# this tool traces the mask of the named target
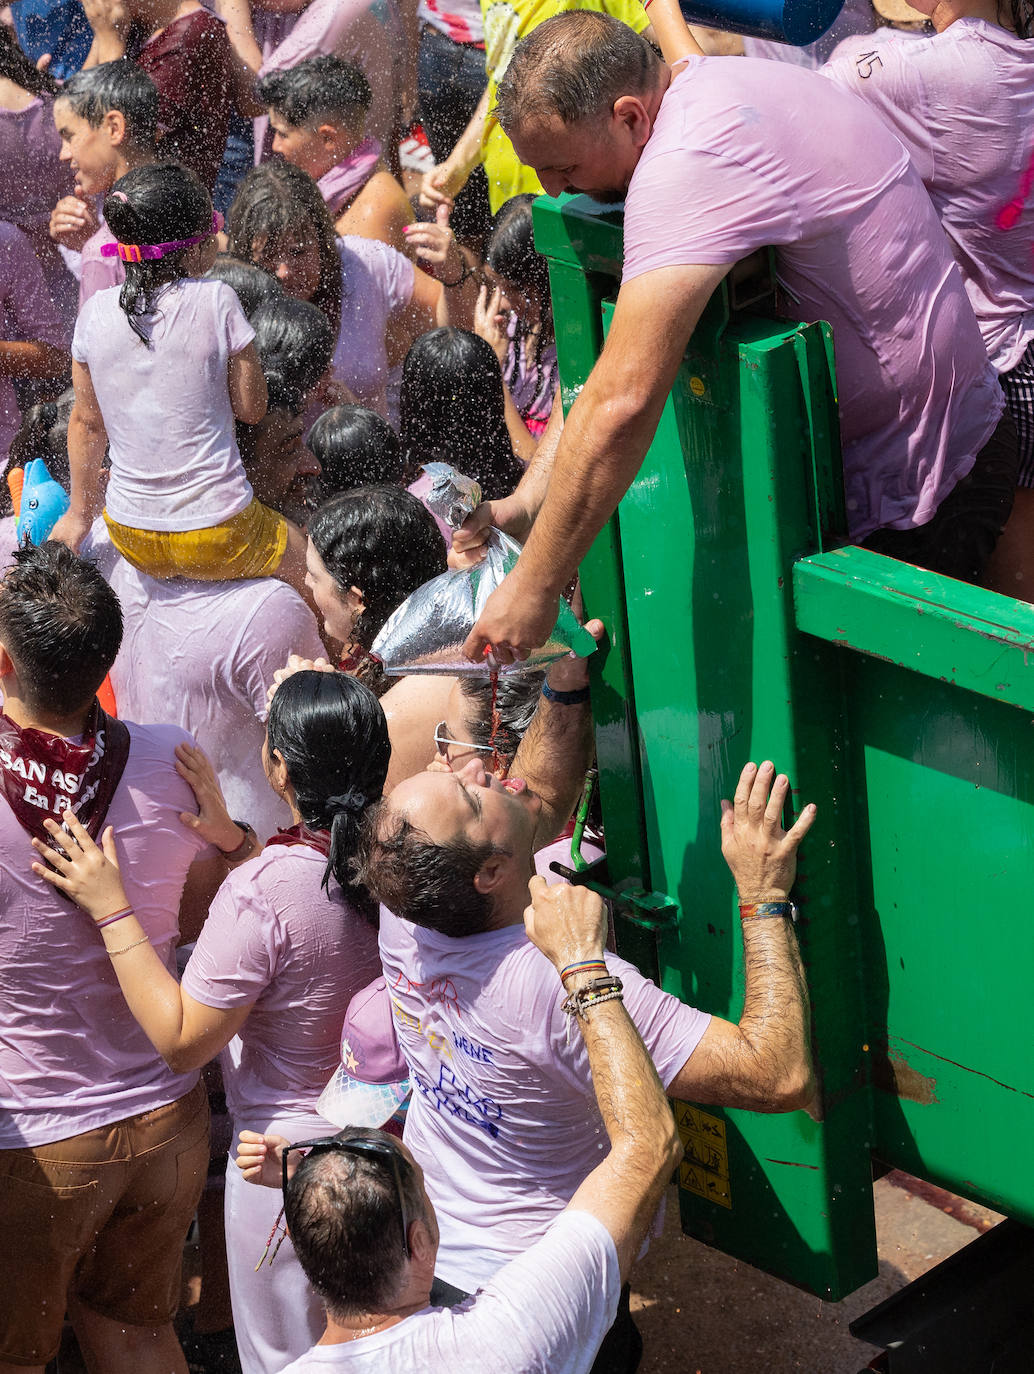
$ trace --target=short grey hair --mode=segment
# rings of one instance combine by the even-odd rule
[[[518,44],[496,93],[495,115],[507,134],[519,127],[556,118],[568,126],[607,113],[622,95],[644,95],[656,86],[661,62],[654,48],[624,23],[609,16],[591,11],[576,11],[559,14],[543,22]]]

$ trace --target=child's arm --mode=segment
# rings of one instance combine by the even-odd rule
[[[107,433],[88,367],[73,359],[72,372],[75,399],[69,422],[67,441],[71,482],[70,507],[53,528],[50,538],[66,544],[75,551],[103,506],[101,467],[107,443]]]
[[[228,369],[229,394],[234,415],[239,420],[247,424],[255,424],[265,416],[268,404],[268,391],[255,345],[252,340],[244,349],[230,357]]]
[[[665,61],[671,65],[691,56],[703,56],[704,52],[694,37],[682,14],[677,0],[649,0],[648,12],[653,30]]]

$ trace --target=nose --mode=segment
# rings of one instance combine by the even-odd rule
[[[72,159],[72,152],[68,144],[62,141],[59,153],[59,161],[64,162],[70,162]]]
[[[479,755],[474,757],[457,771],[464,781],[471,782],[481,786],[487,785],[488,776]]]
[[[277,263],[274,274],[278,280],[284,285],[287,281],[291,272],[287,261],[281,261]]]

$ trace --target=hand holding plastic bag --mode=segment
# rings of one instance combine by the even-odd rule
[[[484,560],[472,568],[449,571],[420,586],[387,620],[371,649],[390,676],[421,672],[443,674],[488,674],[490,662],[474,663],[463,655],[462,647],[489,598],[518,560],[521,545],[500,531],[493,528],[486,543]],[[426,499],[429,508],[455,530],[481,502],[480,485],[446,464],[432,463],[424,468],[435,479]],[[538,668],[573,651],[583,658],[594,652],[595,640],[579,623],[566,602],[558,598],[558,618],[546,644],[536,649],[522,662],[499,666],[504,675]]]

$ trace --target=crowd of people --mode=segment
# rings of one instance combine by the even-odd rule
[[[92,1374],[440,1369],[632,1374],[643,1349],[629,1306],[629,1279],[680,1151],[665,1096],[762,1112],[816,1110],[808,999],[789,895],[814,806],[781,827],[790,781],[770,763],[746,765],[723,815],[720,845],[739,894],[746,990],[738,1024],[684,1004],[616,955],[600,898],[556,880],[594,749],[587,661],[570,656],[485,677],[484,654],[506,671],[545,644],[583,556],[637,473],[701,310],[736,261],[774,247],[782,314],[833,325],[849,538],[878,552],[1034,602],[1034,9],[1029,0],[860,0],[843,13],[837,42],[799,53],[688,28],[674,0],[410,0],[248,4],[241,0],[14,0],[0,25],[0,452],[5,464],[0,590],[0,1174],[9,1239],[0,1266],[0,1371],[46,1371],[70,1330]],[[589,380],[563,416],[547,263],[535,250],[530,203],[541,189],[624,203],[625,267],[610,332]],[[373,644],[399,605],[448,566],[475,565],[494,525],[524,543],[464,645],[479,674],[386,676]],[[65,492],[64,511],[37,540],[18,539],[22,479],[34,458]],[[444,461],[478,482],[485,500],[457,532],[432,508],[430,464]],[[175,1328],[183,1241],[198,1217],[204,1273],[193,1333]],[[399,149],[417,111],[436,164],[417,176]]]

